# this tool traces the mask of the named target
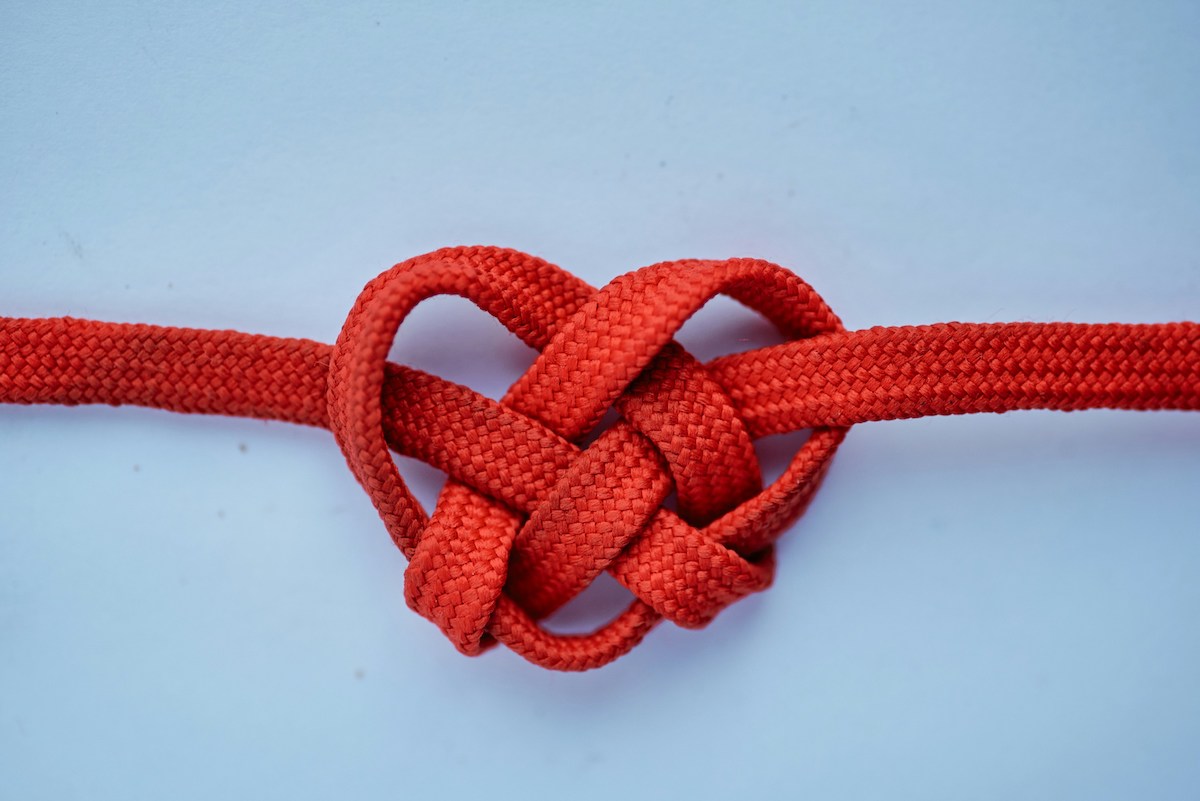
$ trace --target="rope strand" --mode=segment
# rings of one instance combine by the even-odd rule
[[[175,411],[263,418],[330,428],[397,546],[409,557],[405,593],[409,605],[438,625],[462,652],[476,655],[499,640],[538,665],[571,671],[598,667],[628,651],[661,619],[699,628],[735,599],[769,586],[773,573],[772,542],[803,512],[849,426],[865,421],[1025,409],[1200,409],[1200,324],[948,323],[848,331],[809,285],[779,266],[751,259],[669,262],[624,275],[598,291],[551,264],[515,251],[475,246],[441,250],[397,265],[365,286],[335,345],[239,333],[81,320],[0,318],[0,403],[132,404]],[[465,296],[541,353],[499,403],[427,373],[385,361],[398,327],[418,302],[437,293]],[[700,364],[671,338],[692,313],[718,292],[727,294],[765,315],[789,341]],[[636,596],[625,612],[590,635],[555,635],[539,623],[607,569]],[[764,489],[751,442],[756,437],[807,428],[814,431],[781,476]],[[450,475],[431,517],[409,494],[390,452],[424,460]],[[621,418],[584,451],[580,444],[614,405]],[[677,512],[661,505],[675,491]]]

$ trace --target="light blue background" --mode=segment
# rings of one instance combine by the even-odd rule
[[[729,610],[703,633],[660,627],[635,653],[603,671],[568,676],[537,670],[505,651],[466,660],[402,602],[402,562],[327,433],[277,424],[125,409],[0,408],[0,798],[538,797],[1085,798],[1195,798],[1200,777],[1200,418],[1180,413],[1033,413],[864,425],[852,432],[811,512],[784,538],[776,587]],[[392,262],[447,244],[486,242],[532,250],[597,283],[660,258],[753,255],[781,262],[807,277],[852,327],[947,320],[1159,321],[1200,317],[1200,5],[1193,2],[817,3],[744,7],[435,3],[390,9],[364,4],[5,4],[0,11],[0,315],[59,315],[237,329],[332,341],[360,286]],[[395,356],[498,395],[530,353],[461,301],[424,305],[402,331]],[[706,356],[762,340],[762,326],[720,303],[686,328],[683,339]],[[623,602],[608,585],[558,621],[578,628]],[[439,477],[405,461],[423,499],[432,498]],[[796,438],[763,446],[774,466]]]

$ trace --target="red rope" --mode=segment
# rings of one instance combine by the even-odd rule
[[[728,604],[771,583],[773,542],[804,510],[849,425],[871,420],[1035,408],[1199,409],[1200,405],[1200,324],[947,324],[848,331],[808,284],[776,265],[751,259],[665,262],[619,277],[599,292],[553,265],[517,251],[478,247],[441,250],[397,265],[365,286],[335,345],[246,334],[76,320],[0,318],[0,402],[133,404],[179,411],[276,419],[330,428],[394,540],[410,560],[405,587],[408,604],[441,627],[460,650],[473,655],[497,640],[542,666],[576,671],[603,665],[631,649],[662,617],[689,628],[702,626]],[[400,323],[421,300],[440,293],[466,296],[541,354],[499,403],[429,374],[385,361]],[[718,292],[729,295],[765,315],[790,341],[701,364],[671,339],[686,319]],[[637,597],[618,618],[589,635],[555,635],[538,624],[606,569]],[[752,445],[755,437],[804,428],[814,430],[780,478],[763,489]],[[390,450],[424,460],[450,475],[433,515],[428,518],[399,475]],[[579,446],[614,405],[621,417],[585,450]],[[675,490],[677,512],[662,506]]]

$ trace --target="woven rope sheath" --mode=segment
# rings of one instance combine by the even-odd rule
[[[862,421],[1019,409],[1200,409],[1200,324],[947,324],[848,331],[808,284],[777,265],[750,259],[664,262],[621,276],[599,291],[547,262],[515,251],[472,246],[442,250],[398,264],[365,286],[334,345],[237,333],[75,320],[0,318],[0,403],[132,404],[178,411],[275,419],[330,428],[393,540],[409,559],[404,588],[408,605],[438,625],[463,653],[476,654],[498,641],[540,666],[571,671],[598,667],[629,651],[661,619],[700,628],[731,602],[768,586],[773,575],[772,542],[805,510],[848,427]],[[467,297],[540,353],[500,402],[420,371],[386,361],[398,328],[417,303],[438,293]],[[721,292],[768,317],[789,341],[701,364],[671,339],[690,314]],[[626,610],[595,632],[576,636],[551,633],[539,622],[580,592],[603,570],[615,576],[635,597]],[[764,488],[752,445],[754,437],[806,428],[813,432],[779,478]],[[391,451],[424,460],[450,476],[430,517],[413,498],[397,470]],[[610,407],[619,420],[582,449]],[[662,505],[675,492],[676,512]]]

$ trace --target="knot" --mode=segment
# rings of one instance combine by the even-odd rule
[[[816,428],[780,477],[764,489],[749,430],[727,390],[672,338],[685,321],[715,294],[726,294],[763,314],[790,340],[843,331],[840,321],[806,283],[782,267],[754,259],[660,263],[619,277],[599,291],[543,260],[511,250],[475,247],[442,250],[398,264],[369,283],[360,295],[329,357],[328,398],[330,425],[353,473],[371,498],[393,539],[410,560],[405,579],[405,597],[411,607],[438,625],[461,651],[474,655],[498,640],[537,664],[562,669],[587,669],[625,654],[663,617],[685,627],[702,627],[731,602],[769,586],[773,571],[772,542],[805,508],[844,433],[842,428]],[[421,300],[440,293],[466,297],[541,353],[499,403],[420,371],[387,362],[387,354],[402,321]],[[636,596],[625,611],[597,631],[583,635],[555,635],[538,624],[607,570]],[[432,464],[450,475],[431,517],[426,515],[401,478],[388,447]],[[618,421],[582,447],[611,408],[619,413]],[[677,512],[663,505],[674,491]]]

